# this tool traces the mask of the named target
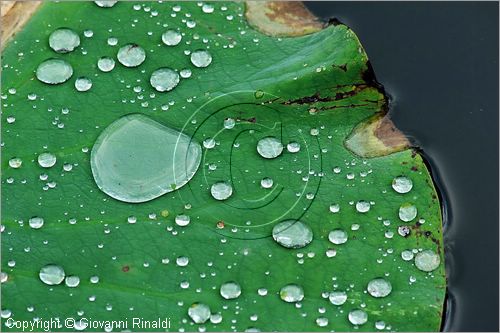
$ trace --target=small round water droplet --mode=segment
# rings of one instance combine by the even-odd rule
[[[361,200],[356,203],[356,210],[361,213],[365,213],[369,211],[371,207],[371,205],[369,202],[362,200]]]
[[[221,314],[219,313],[214,313],[216,314],[211,314],[210,318],[210,322],[213,324],[217,324],[221,323],[223,318]]]
[[[335,249],[329,249],[326,251],[326,255],[328,258],[335,257],[337,252]]]
[[[348,239],[348,237],[347,233],[343,230],[339,229],[335,229],[329,233],[328,238],[331,243],[338,245],[346,243]]]
[[[418,269],[425,272],[430,272],[434,270],[439,267],[440,263],[440,258],[438,254],[431,250],[424,250],[424,251],[417,253],[415,257],[415,264]]]
[[[358,309],[349,312],[348,317],[349,321],[354,325],[362,325],[366,323],[368,319],[368,316],[366,312],[362,310]]]
[[[151,85],[158,91],[161,92],[170,91],[174,89],[178,84],[180,80],[179,74],[173,70],[169,68],[160,68],[152,73],[150,80]]]
[[[50,153],[43,153],[38,156],[38,163],[41,167],[45,168],[49,168],[55,165],[57,160],[55,155],[54,155]]]
[[[83,92],[88,91],[92,86],[92,82],[89,78],[85,77],[80,77],[76,79],[75,83],[75,87],[77,91]]]
[[[56,52],[61,53],[65,53],[70,52],[80,45],[80,39],[77,33],[70,29],[65,28],[61,28],[52,32],[49,37],[49,46]]]
[[[223,284],[222,284],[220,288],[220,293],[223,298],[228,299],[234,299],[238,298],[241,294],[241,288],[239,284],[235,282],[227,282]]]
[[[93,36],[94,32],[91,30],[87,29],[86,31],[85,29],[83,33],[85,37],[90,38]]]
[[[294,303],[302,301],[304,297],[304,293],[303,288],[295,284],[290,284],[281,288],[280,293],[280,298],[284,301],[290,303]]]
[[[224,121],[223,125],[225,129],[230,129],[234,128],[234,127],[236,123],[235,119],[231,118],[226,118]]]
[[[214,11],[214,6],[211,4],[203,4],[202,9],[203,12],[206,13],[213,13]]]
[[[127,218],[127,222],[130,224],[134,224],[138,221],[137,220],[136,216],[130,216]]]
[[[272,231],[272,235],[274,240],[279,244],[284,247],[289,248],[302,248],[308,245],[313,239],[313,234],[312,230],[309,226],[302,222],[297,220],[286,220],[275,225]]]
[[[254,97],[257,99],[258,99],[262,98],[265,94],[264,91],[260,90],[256,90],[254,93]]]
[[[399,211],[399,217],[402,221],[407,222],[409,222],[413,220],[417,215],[417,207],[410,203],[405,203],[400,206]]]
[[[116,46],[118,43],[118,39],[115,37],[109,37],[107,40],[107,44],[110,46]]]
[[[214,148],[216,143],[214,139],[212,138],[208,138],[203,141],[203,147],[207,149],[211,149]]]
[[[162,34],[162,41],[165,45],[170,46],[175,46],[179,44],[182,39],[182,35],[177,31],[173,30],[168,30]]]
[[[109,72],[114,69],[115,65],[115,60],[109,57],[101,57],[98,61],[97,65],[100,71],[101,70],[103,72]]]
[[[210,53],[208,51],[204,50],[197,50],[193,52],[192,52],[190,56],[191,62],[194,66],[201,68],[204,68],[210,65],[212,61],[212,57]]]
[[[188,78],[190,78],[192,74],[192,71],[189,69],[182,69],[180,72],[180,76],[185,79]]]
[[[21,167],[22,165],[22,160],[20,158],[14,157],[9,160],[9,166],[12,168],[16,169]]]
[[[67,287],[73,288],[78,286],[80,282],[80,278],[77,276],[67,276],[65,280],[65,283]]]
[[[385,329],[386,325],[384,321],[379,321],[375,322],[375,327],[376,329],[381,330]]]
[[[197,324],[202,324],[206,322],[210,317],[211,316],[211,312],[209,306],[202,303],[193,303],[188,310],[188,314],[191,319]]]
[[[265,188],[266,189],[270,188],[272,187],[274,182],[273,183],[273,179],[266,177],[261,180],[261,187]]]
[[[266,296],[268,292],[269,291],[265,288],[259,288],[258,291],[258,295],[261,296]]]
[[[409,250],[405,250],[401,252],[401,256],[403,260],[408,261],[412,260],[414,258],[414,254],[413,251]]]
[[[189,263],[189,258],[185,256],[181,256],[176,259],[176,264],[181,267],[184,267],[188,265]]]
[[[407,193],[412,189],[413,185],[412,181],[408,178],[403,176],[399,176],[395,178],[394,177],[392,184],[392,186],[395,191],[399,193]]]
[[[399,226],[398,229],[398,234],[403,237],[406,237],[410,235],[411,231],[410,227],[406,226]]]
[[[57,285],[61,283],[64,279],[65,277],[65,273],[63,268],[57,265],[51,264],[50,264],[41,268],[40,272],[39,273],[39,277],[42,282],[48,285]]]
[[[188,225],[190,222],[190,217],[187,215],[181,214],[183,215],[177,215],[175,218],[175,223],[178,225],[183,227]]]
[[[287,144],[287,148],[288,152],[292,153],[296,153],[300,151],[300,144],[297,142],[294,141]]]
[[[283,145],[280,140],[274,137],[266,137],[258,141],[257,148],[257,150],[260,155],[261,156],[265,158],[270,159],[278,157],[282,153],[283,149]]]
[[[34,229],[40,229],[44,224],[44,219],[41,217],[36,217],[36,216],[29,219],[29,226]]]
[[[229,198],[232,194],[233,190],[231,184],[230,184],[226,182],[217,182],[211,186],[211,196],[217,200],[225,200]]]
[[[323,317],[318,317],[316,320],[316,324],[320,327],[324,327],[328,325],[329,322],[327,318]]]
[[[370,295],[376,298],[380,298],[388,296],[391,292],[392,290],[392,286],[390,282],[382,278],[377,278],[372,280],[368,283],[367,290]]]
[[[330,212],[334,213],[338,213],[340,210],[340,205],[338,204],[331,204],[329,208]]]
[[[73,74],[73,69],[71,65],[67,62],[63,60],[57,59],[50,59],[41,63],[38,67],[36,71],[36,76],[39,81],[49,84],[60,84],[66,82]]]
[[[116,0],[101,0],[99,1],[94,1],[95,4],[100,7],[105,8],[110,8],[114,6],[118,1]]]
[[[329,301],[334,305],[338,305],[336,306],[342,305],[346,302],[347,298],[348,298],[346,292],[342,291],[332,291],[329,296]]]
[[[118,61],[123,65],[127,67],[136,67],[142,64],[146,57],[146,53],[143,48],[136,44],[127,44],[119,49],[117,56]]]

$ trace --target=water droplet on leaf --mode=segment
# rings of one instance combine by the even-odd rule
[[[424,250],[424,251],[417,253],[415,257],[415,266],[420,270],[426,272],[430,272],[434,270],[439,267],[440,263],[440,258],[438,254],[431,250]]]
[[[66,82],[73,74],[73,69],[71,65],[64,60],[56,59],[50,59],[41,63],[38,67],[36,71],[36,75],[37,79],[44,83],[51,84],[60,84]]]
[[[191,62],[194,66],[201,68],[204,68],[210,65],[212,61],[212,57],[210,53],[208,51],[204,50],[197,50],[193,52],[192,52],[190,56]]]
[[[191,319],[197,324],[202,324],[204,323],[210,318],[211,314],[210,308],[206,304],[200,303],[193,303],[188,310],[188,314]]]
[[[280,298],[284,301],[289,303],[293,303],[302,301],[304,297],[304,293],[303,288],[295,284],[290,284],[281,288],[280,293]]]
[[[92,150],[91,157],[92,172],[97,185],[105,193],[118,200],[128,202],[145,202],[184,186],[194,175],[199,166],[201,159],[201,146],[186,135],[173,129],[167,127],[143,115],[133,114],[122,117],[107,127],[98,138]],[[148,168],[143,167],[146,161]]]
[[[228,299],[233,299],[238,298],[241,294],[241,288],[239,284],[235,282],[227,282],[223,284],[222,284],[220,288],[220,293],[223,298]]]
[[[65,53],[70,52],[80,45],[80,39],[77,33],[70,29],[66,28],[61,28],[52,32],[49,37],[49,46],[56,52],[61,53]]]
[[[101,70],[103,72],[109,72],[114,69],[115,65],[115,60],[109,57],[101,57],[98,61],[97,65],[100,71]]]
[[[412,181],[408,178],[403,176],[399,176],[395,178],[394,177],[392,184],[393,189],[397,192],[400,193],[407,193],[412,189],[413,185]]]
[[[55,155],[54,155],[50,153],[43,153],[39,155],[37,160],[39,165],[44,168],[49,168],[55,165],[57,160]]]
[[[399,211],[399,217],[402,221],[407,222],[409,222],[413,220],[417,215],[417,209],[413,204],[409,203],[405,203],[400,206]]]
[[[173,30],[168,30],[162,34],[162,41],[165,45],[170,46],[175,46],[179,44],[182,39],[182,35],[177,31]]]
[[[368,316],[366,312],[362,310],[358,309],[349,312],[348,317],[349,321],[354,325],[362,325],[366,323],[368,319]]]
[[[178,84],[180,80],[179,74],[173,70],[169,68],[160,68],[152,73],[150,80],[151,85],[158,91],[161,92],[170,91],[175,88]]]
[[[117,56],[118,61],[123,65],[127,67],[136,67],[142,64],[146,57],[146,53],[143,48],[136,44],[127,44],[119,49]]]
[[[92,81],[88,78],[84,77],[80,77],[76,79],[75,83],[75,87],[77,91],[84,92],[89,90],[92,86]]]
[[[336,306],[342,305],[346,302],[347,298],[348,298],[346,293],[343,291],[332,291],[329,296],[329,301],[334,305],[338,305]]]
[[[57,285],[61,283],[64,279],[65,277],[65,273],[63,268],[57,265],[51,264],[50,264],[41,268],[40,272],[39,273],[39,277],[42,282],[48,285]]]
[[[310,227],[304,223],[300,221],[296,220],[286,220],[274,226],[272,233],[273,238],[276,242],[284,247],[289,248],[301,248],[307,246],[313,239],[313,233]]]
[[[36,229],[40,229],[44,224],[44,219],[40,217],[36,217],[36,216],[29,219],[29,224],[31,228]]]
[[[368,284],[367,289],[369,294],[374,297],[376,298],[380,298],[388,296],[391,292],[392,290],[392,286],[390,282],[382,278],[378,278],[371,280]]]
[[[278,157],[282,152],[283,150],[283,145],[280,140],[274,137],[266,137],[258,141],[257,148],[257,150],[260,155],[265,158],[270,159]]]
[[[232,186],[229,183],[225,182],[217,182],[211,186],[211,196],[217,200],[225,200],[229,198],[232,194],[233,188],[232,190]]]
[[[328,238],[331,243],[338,245],[346,243],[348,239],[348,237],[347,233],[343,230],[339,229],[335,229],[329,233]]]

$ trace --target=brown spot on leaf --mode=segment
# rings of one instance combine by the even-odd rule
[[[319,19],[309,12],[302,2],[290,1],[246,1],[246,17],[249,24],[257,30],[267,35],[278,37],[290,37],[301,36],[313,33],[322,29],[324,25]]]
[[[42,1],[2,1],[0,9],[1,11],[1,44],[3,49],[8,40],[23,27],[28,20],[29,20],[36,10],[42,3]]]

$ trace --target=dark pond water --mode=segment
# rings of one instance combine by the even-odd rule
[[[445,236],[449,289],[448,314],[443,329],[447,331],[499,331],[498,249],[499,241],[498,150],[499,96],[498,73],[498,2],[308,2],[306,6],[318,16],[324,18],[335,17],[352,28],[359,37],[369,56],[377,78],[393,97],[391,115],[394,122],[423,149],[446,203],[447,221]]]

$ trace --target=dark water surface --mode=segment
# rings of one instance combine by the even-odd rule
[[[445,233],[449,298],[448,307],[449,313],[443,329],[449,331],[499,331],[499,279],[499,254],[498,137],[499,130],[498,37],[498,2],[307,2],[308,8],[318,16],[326,19],[334,17],[351,27],[360,39],[368,55],[378,80],[393,98],[391,116],[397,127],[403,131],[422,148],[433,170],[433,174],[446,201],[447,222]]]

